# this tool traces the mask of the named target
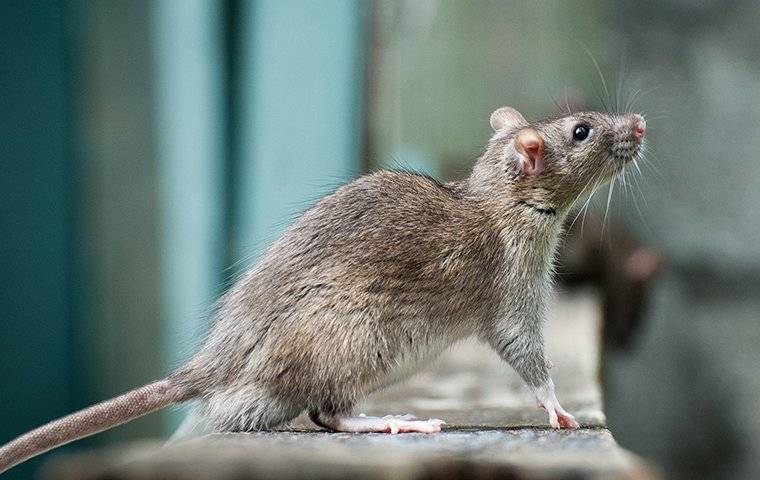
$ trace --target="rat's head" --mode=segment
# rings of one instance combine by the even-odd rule
[[[510,107],[502,107],[491,114],[491,125],[495,132],[489,143],[485,153],[477,163],[469,182],[474,190],[500,192],[506,188],[521,200],[531,201],[546,208],[566,209],[582,194],[598,184],[606,182],[622,171],[626,164],[635,159],[639,154],[646,131],[646,122],[641,115],[630,113],[621,114],[593,112],[574,113],[530,123],[516,110]]]

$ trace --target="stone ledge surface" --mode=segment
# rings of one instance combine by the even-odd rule
[[[573,431],[548,429],[546,413],[536,408],[535,400],[514,372],[488,348],[472,340],[460,343],[406,382],[370,396],[358,411],[376,415],[412,413],[422,418],[437,417],[449,422],[440,434],[348,434],[319,431],[303,416],[281,431],[210,435],[169,444],[144,442],[98,452],[59,457],[46,464],[42,477],[49,480],[248,479],[354,478],[387,479],[460,478],[600,479],[605,478],[636,479],[658,478],[655,470],[618,446],[605,425],[597,373],[599,364],[599,323],[598,302],[592,294],[558,295],[551,306],[547,332],[548,353],[556,367],[552,371],[561,403],[578,418],[583,428]]]
[[[639,460],[618,447],[610,433],[605,428],[588,428],[575,431],[556,431],[539,428],[491,428],[456,426],[436,435],[412,434],[389,435],[381,434],[342,434],[313,431],[272,432],[214,435],[166,446],[156,443],[137,444],[125,449],[115,449],[104,453],[80,455],[68,460],[63,459],[49,464],[47,478],[87,480],[94,479],[124,480],[139,479],[265,479],[352,478],[387,479],[466,478],[608,479],[656,479],[656,474]]]

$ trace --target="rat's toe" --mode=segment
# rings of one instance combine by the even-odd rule
[[[559,427],[562,428],[575,429],[579,428],[579,424],[572,415],[564,413],[566,414],[559,414],[558,419]]]

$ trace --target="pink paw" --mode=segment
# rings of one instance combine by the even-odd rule
[[[561,406],[558,405],[548,408],[541,406],[546,409],[549,414],[549,422],[552,428],[559,429],[563,428],[570,429],[576,429],[580,427],[579,423],[575,420],[574,416],[567,412],[561,407]]]
[[[575,420],[574,416],[566,412],[562,413],[558,413],[557,418],[557,424],[551,426],[554,428],[559,428],[576,429],[580,427],[579,423]]]
[[[420,433],[436,433],[441,431],[441,427],[445,422],[439,419],[418,420],[415,416],[407,415],[396,416],[388,415],[380,419],[386,422],[384,431],[391,434],[417,432]]]
[[[540,407],[544,408],[549,413],[549,422],[552,428],[560,429],[561,428],[567,428],[576,429],[580,426],[573,416],[563,409],[555,395],[553,382],[549,379],[545,384],[535,389],[536,397]]]
[[[404,415],[389,415],[382,417],[374,417],[363,415],[356,417],[342,418],[338,429],[343,431],[362,432],[390,433],[392,434],[413,432],[424,433],[436,433],[441,431],[441,427],[445,422],[439,419],[419,420],[411,414]]]

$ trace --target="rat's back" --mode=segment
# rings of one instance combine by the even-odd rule
[[[283,423],[306,409],[348,410],[358,398],[413,369],[416,363],[426,359],[471,331],[479,311],[493,304],[483,278],[473,279],[461,272],[488,272],[496,268],[496,258],[483,249],[484,243],[499,242],[482,221],[473,221],[480,212],[456,191],[427,177],[405,172],[382,171],[359,178],[330,194],[302,215],[270,249],[260,263],[241,278],[220,303],[215,326],[202,350],[178,376],[179,381],[194,383],[207,399],[206,414],[215,430],[262,429]]]

